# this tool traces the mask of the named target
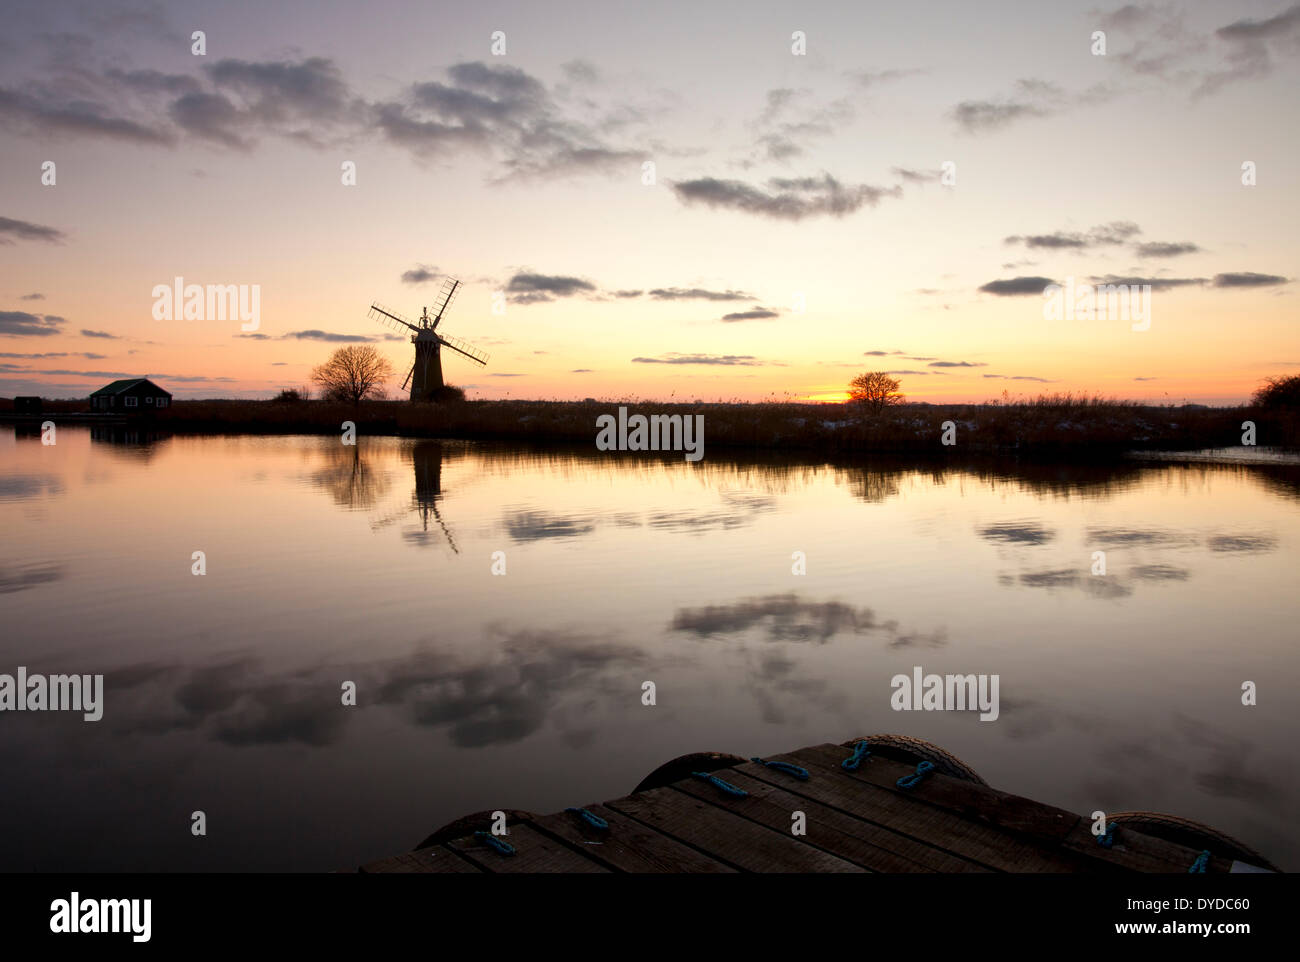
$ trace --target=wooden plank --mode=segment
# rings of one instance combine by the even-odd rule
[[[742,817],[726,808],[731,800],[725,795],[714,804],[667,786],[612,801],[606,805],[657,830],[744,871],[757,872],[840,872],[859,873],[866,870],[857,865],[800,842],[787,833],[777,832]]]
[[[566,812],[539,817],[530,824],[570,845],[586,852],[587,856],[617,871],[633,873],[735,873],[735,869],[650,828],[603,805],[588,805],[588,810],[608,823],[608,831],[598,830],[573,813]]]
[[[1063,844],[1065,848],[1079,852],[1091,858],[1113,863],[1118,867],[1136,872],[1175,873],[1186,874],[1201,852],[1148,835],[1134,829],[1124,829],[1122,819],[1115,834],[1113,848],[1107,849],[1100,846],[1091,831],[1091,821],[1083,818]],[[1209,873],[1226,873],[1230,871],[1232,860],[1214,856],[1207,867]]]
[[[873,755],[870,760],[873,764],[860,766],[855,776],[893,792],[923,799],[929,803],[955,811],[1003,829],[1054,842],[1062,841],[1079,821],[1080,815],[976,783],[932,773],[916,788],[905,790],[897,787],[896,780],[915,771],[915,766]],[[825,763],[834,762],[836,766],[850,752],[838,746],[825,745],[801,750],[795,754],[810,753]]]
[[[849,752],[829,745],[771,757],[803,766],[822,782],[818,789],[828,804],[931,846],[978,863],[990,869],[1007,872],[1068,872],[1095,871],[1099,868],[1086,859],[1039,840],[1029,839],[953,810],[928,803],[923,795],[894,788],[886,789],[875,783],[871,769],[880,764],[893,764],[902,774],[914,769],[873,756],[865,761],[855,774],[840,768],[840,762]],[[800,789],[813,783],[798,783]],[[860,776],[865,768],[870,777]]]
[[[605,867],[538,831],[525,822],[509,826],[508,834],[501,839],[516,848],[513,856],[503,855],[473,835],[447,843],[448,847],[460,853],[485,871],[506,874],[549,872],[570,873],[603,873],[608,871]]]
[[[749,773],[754,770],[768,772],[762,766],[749,763],[726,770],[724,780],[751,793],[747,798],[728,800],[728,809],[779,832],[791,834],[792,814],[796,810],[804,812],[806,835],[791,837],[876,872],[909,873],[945,871],[989,871],[983,867],[886,830],[872,823],[846,814],[753,777]],[[701,781],[685,780],[672,785],[679,790],[708,801],[717,788]],[[786,776],[788,783],[799,784]]]
[[[427,848],[375,861],[362,866],[357,870],[363,873],[379,874],[384,873],[479,873],[481,870],[460,856],[441,846],[433,846]]]

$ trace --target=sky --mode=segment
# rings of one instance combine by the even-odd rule
[[[1300,4],[1270,2],[1097,5],[1090,3],[600,3],[50,2],[4,2],[0,73],[0,393],[76,398],[117,377],[148,376],[180,397],[265,397],[300,384],[340,345],[372,343],[392,361],[394,395],[414,357],[410,343],[366,317],[373,301],[417,317],[451,275],[464,284],[440,328],[490,353],[485,368],[444,351],[445,377],[475,398],[700,400],[838,399],[855,373],[893,371],[909,399],[942,403],[1066,391],[1176,403],[1240,403],[1268,376],[1300,370],[1297,316]],[[236,318],[156,319],[155,287],[184,283],[258,289],[257,330]],[[1150,285],[1147,320],[1051,315],[1043,289],[1104,283]]]

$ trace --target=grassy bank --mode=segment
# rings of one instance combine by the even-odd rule
[[[1255,421],[1258,445],[1300,447],[1300,414],[1293,410],[1159,406],[1059,394],[1023,402],[962,405],[903,404],[876,414],[863,414],[845,405],[786,403],[706,403],[668,404],[619,401],[472,401],[442,404],[368,401],[359,406],[319,401],[288,402],[233,400],[176,401],[156,424],[179,433],[338,433],[343,421],[354,420],[360,433],[428,437],[593,443],[597,418],[626,405],[630,414],[704,415],[704,444],[754,448],[801,448],[843,451],[940,451],[945,421],[955,424],[958,451],[1036,451],[1078,454],[1080,450],[1103,452],[1133,449],[1176,450],[1241,445],[1243,420]],[[54,415],[89,411],[83,402],[46,402],[45,411]]]

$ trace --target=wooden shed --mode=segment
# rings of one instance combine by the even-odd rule
[[[146,378],[117,380],[90,394],[91,409],[96,412],[131,415],[150,414],[170,407],[172,395]]]

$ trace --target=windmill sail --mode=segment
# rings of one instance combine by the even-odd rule
[[[377,303],[373,303],[367,316],[401,333],[405,333],[404,328],[419,332],[420,326],[399,314],[391,311]]]
[[[485,365],[490,355],[461,339],[445,334],[438,334],[441,343],[460,353],[481,365]]]

